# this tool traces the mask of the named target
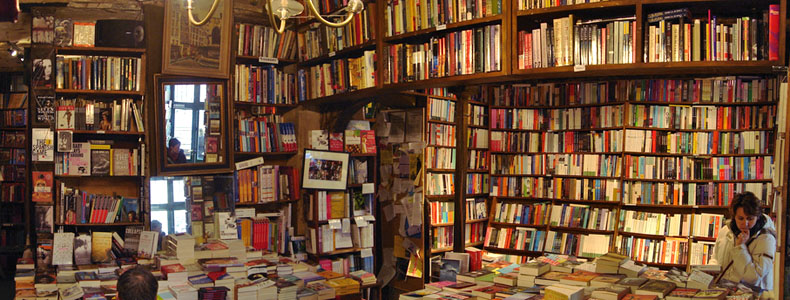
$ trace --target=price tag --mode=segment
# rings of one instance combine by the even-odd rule
[[[258,62],[262,63],[273,64],[278,64],[279,62],[278,58],[264,57],[259,57],[258,60]]]
[[[436,28],[437,31],[444,30],[448,27],[447,26],[446,24],[440,24],[442,25],[437,25]]]
[[[105,131],[104,130],[101,130],[97,131],[97,134],[105,134]]]
[[[693,205],[693,209],[694,207],[695,209],[700,207],[697,205]]]
[[[336,52],[334,51],[330,52],[329,52],[328,56],[330,57],[334,57],[336,54]]]
[[[363,257],[369,257],[373,256],[372,249],[373,248],[364,248],[360,250],[360,256]]]
[[[362,194],[373,194],[374,192],[374,184],[372,183],[364,183],[362,186]]]
[[[586,66],[584,65],[575,65],[574,68],[574,72],[581,72],[586,70]]]
[[[328,221],[331,229],[336,230],[338,230],[342,228],[341,221],[338,219],[331,219]]]

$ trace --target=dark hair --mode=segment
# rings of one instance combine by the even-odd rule
[[[743,208],[744,213],[748,216],[762,216],[762,210],[761,201],[751,192],[744,192],[736,195],[733,199],[731,205],[731,209],[732,217],[734,218],[738,208]]]
[[[169,141],[168,146],[171,147],[175,145],[179,145],[181,144],[179,140],[176,138],[171,138]]]
[[[117,284],[117,292],[120,299],[125,300],[155,300],[157,297],[158,283],[152,273],[140,266],[136,266],[124,272],[119,278]]]

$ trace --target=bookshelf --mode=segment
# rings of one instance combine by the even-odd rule
[[[474,247],[481,249],[484,244],[485,234],[490,224],[488,212],[491,203],[489,199],[490,187],[490,157],[491,153],[489,139],[489,104],[481,100],[478,94],[468,97],[462,97],[461,102],[463,106],[462,128],[466,126],[466,130],[461,132],[464,142],[461,149],[462,153],[467,153],[467,155],[462,155],[458,158],[463,161],[461,168],[463,192],[460,203],[464,204],[463,214],[461,218],[464,222],[463,232],[463,248]]]
[[[0,117],[2,121],[0,145],[0,185],[2,192],[0,196],[0,251],[0,265],[6,270],[12,271],[15,267],[15,261],[20,258],[27,242],[31,241],[35,231],[31,222],[33,206],[28,196],[31,191],[29,181],[35,179],[29,175],[30,169],[30,154],[26,145],[30,136],[27,104],[28,90],[22,73],[10,72],[2,72],[0,76],[0,81],[5,82],[0,88]]]
[[[53,79],[49,87],[35,86],[33,95],[52,95],[54,115],[51,120],[37,120],[36,128],[52,130],[55,147],[51,161],[43,160],[36,162],[36,169],[53,172],[53,216],[55,229],[81,233],[98,229],[118,232],[123,236],[127,227],[142,227],[150,221],[147,207],[148,199],[147,137],[146,130],[149,125],[146,120],[148,105],[144,99],[146,66],[146,50],[141,48],[84,47],[34,45],[34,51],[52,59]],[[32,109],[38,105],[31,102]]]
[[[373,21],[377,14],[379,4],[375,2],[365,2],[365,8],[361,13],[354,16],[350,23],[343,27],[335,28],[326,26],[314,21],[304,22],[297,26],[297,39],[299,48],[297,69],[299,101],[314,101],[318,103],[333,99],[344,98],[349,94],[358,95],[353,98],[361,97],[380,86],[376,58],[378,39],[380,27]]]
[[[462,135],[458,131],[460,127],[459,121],[462,117],[463,109],[461,102],[451,97],[442,98],[425,95],[426,107],[424,140],[426,144],[424,151],[425,171],[425,212],[431,212],[426,217],[426,230],[425,249],[430,249],[431,256],[454,250],[463,236],[463,229],[456,225],[464,217],[461,205],[457,200],[464,190],[458,169],[464,163],[457,161],[464,143],[457,138]],[[424,272],[431,275],[429,256],[425,256]]]
[[[510,255],[533,256],[548,252],[590,257],[610,251],[619,251],[637,261],[657,266],[686,268],[693,264],[704,264],[702,252],[710,254],[716,233],[702,230],[700,224],[723,224],[729,201],[736,191],[753,191],[775,215],[772,164],[776,133],[771,123],[779,98],[777,76],[746,76],[616,80],[589,82],[530,83],[484,87],[483,92],[491,105],[491,192],[494,198],[489,216],[490,226],[485,247],[491,251]],[[530,244],[511,246],[507,240],[496,239],[497,231],[509,233],[534,229],[547,232],[543,247],[529,249]],[[568,252],[562,245],[573,247],[574,243],[584,246],[595,244],[609,247]],[[656,249],[647,256],[630,252],[637,247]],[[529,218],[522,222],[525,208],[508,208],[519,205],[529,208]],[[535,211],[547,213],[537,221],[533,220]],[[681,118],[682,114],[697,115],[694,120]],[[596,167],[584,167],[591,157]],[[587,122],[612,123],[601,126]],[[668,253],[690,254],[672,256]],[[503,221],[502,213],[510,218]],[[665,247],[671,251],[660,252]]]

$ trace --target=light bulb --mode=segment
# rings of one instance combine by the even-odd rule
[[[12,56],[16,57],[18,54],[17,50],[13,49],[11,49],[11,56]]]

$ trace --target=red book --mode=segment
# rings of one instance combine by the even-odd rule
[[[769,39],[768,43],[769,51],[769,60],[778,60],[779,48],[779,4],[773,4],[769,6]]]

